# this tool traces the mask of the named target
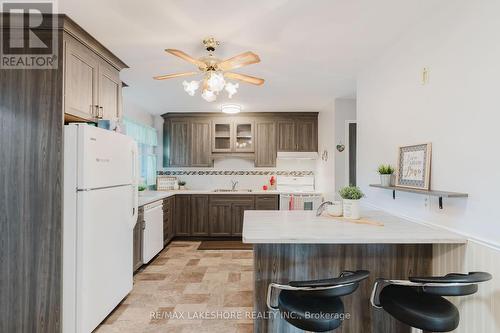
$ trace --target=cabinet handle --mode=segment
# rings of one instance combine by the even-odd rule
[[[103,107],[101,106],[99,107],[100,113],[99,118],[102,119],[103,119]]]
[[[99,118],[99,107],[98,105],[94,105],[93,108],[92,116],[95,118]]]

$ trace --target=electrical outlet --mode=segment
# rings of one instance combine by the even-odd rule
[[[428,84],[429,80],[429,69],[426,67],[425,66],[422,70],[421,77],[421,81],[422,85],[424,85]]]

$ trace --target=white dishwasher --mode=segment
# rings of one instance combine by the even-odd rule
[[[148,263],[151,259],[163,249],[163,199],[144,206],[144,222],[143,233],[142,256],[142,260],[144,264]]]

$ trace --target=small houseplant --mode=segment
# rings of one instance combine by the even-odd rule
[[[185,188],[186,182],[184,181],[179,180],[178,182],[179,188],[180,190],[184,190]]]
[[[139,195],[142,195],[147,188],[147,186],[143,184],[139,185],[138,184],[138,189]]]
[[[392,174],[393,174],[395,170],[394,169],[391,165],[383,165],[383,164],[379,166],[378,171],[380,175],[381,183],[382,186],[391,186],[391,184]]]
[[[340,189],[339,193],[343,200],[343,210],[345,218],[354,219],[360,219],[360,212],[359,201],[364,195],[360,188],[355,186],[347,186]]]

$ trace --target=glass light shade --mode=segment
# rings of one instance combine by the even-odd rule
[[[238,83],[234,84],[230,82],[227,82],[225,86],[225,89],[228,94],[228,97],[231,98],[232,98],[233,95],[237,93],[237,89],[239,88],[239,84]]]
[[[241,111],[241,107],[240,105],[232,104],[221,105],[221,110],[223,113],[230,114],[236,114],[240,112]]]
[[[206,89],[204,89],[202,94],[201,96],[208,102],[212,102],[216,100],[216,95],[213,91]]]
[[[196,91],[199,87],[200,86],[200,82],[198,81],[194,81],[186,82],[188,81],[183,81],[184,90],[191,96],[194,96]]]
[[[221,73],[217,72],[211,72],[208,79],[207,80],[208,89],[212,91],[213,92],[217,93],[223,90],[226,83],[225,82],[224,77]]]

